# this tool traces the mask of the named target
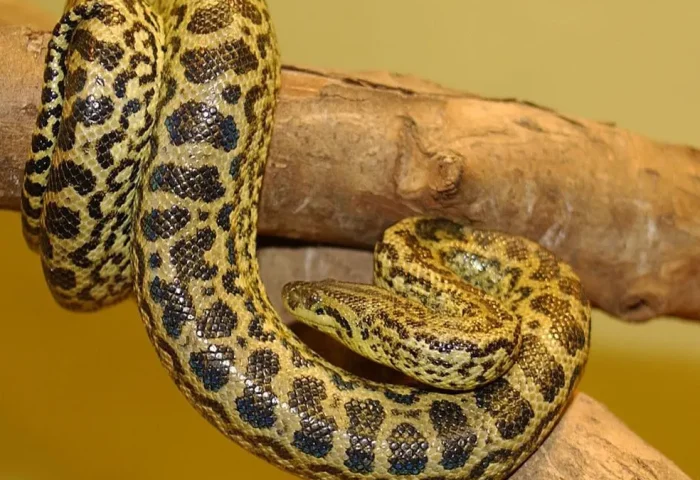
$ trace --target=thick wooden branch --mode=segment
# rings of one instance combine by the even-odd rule
[[[642,440],[600,403],[582,393],[577,393],[563,417],[543,444],[511,478],[515,480],[555,479],[606,480],[636,479],[643,480],[690,480],[673,462]],[[280,312],[284,312],[280,296],[282,285],[296,279],[317,280],[329,277],[364,283],[371,282],[372,260],[370,252],[337,248],[291,248],[267,247],[260,250],[261,273],[275,308]],[[391,370],[372,363],[325,336],[299,324],[292,326],[306,343],[337,365],[379,381],[394,382],[398,380]],[[285,314],[286,321],[291,323],[291,318]]]
[[[270,160],[265,177],[260,225],[261,234],[366,247],[371,245],[386,226],[405,216],[420,213],[443,215],[484,228],[498,229],[537,240],[574,265],[595,305],[615,315],[636,321],[667,314],[700,319],[700,150],[660,143],[610,125],[566,116],[542,107],[512,99],[488,99],[450,90],[413,78],[379,73],[355,74],[305,69],[285,67]],[[0,29],[0,84],[0,207],[17,208],[22,165],[27,152],[40,90],[46,34],[19,27]]]

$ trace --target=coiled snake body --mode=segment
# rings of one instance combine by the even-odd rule
[[[50,41],[41,105],[23,186],[23,228],[29,244],[40,251],[47,281],[57,301],[69,308],[89,310],[120,300],[134,287],[142,319],[162,362],[191,404],[226,436],[273,463],[306,478],[386,479],[396,477],[443,479],[504,478],[537,448],[557,421],[585,366],[589,343],[590,309],[575,273],[546,250],[522,238],[468,228],[443,219],[421,217],[404,220],[387,230],[375,250],[375,286],[328,281],[316,283],[295,282],[285,287],[285,305],[293,313],[361,353],[404,372],[431,388],[388,385],[365,380],[335,367],[309,349],[279,321],[259,278],[255,243],[258,201],[279,81],[279,53],[264,0],[76,0],[69,4]]]

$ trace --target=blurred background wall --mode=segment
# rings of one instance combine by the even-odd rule
[[[700,5],[697,1],[637,2],[632,0],[573,2],[534,0],[530,2],[451,0],[269,0],[279,36],[284,62],[356,70],[380,69],[412,74],[486,96],[520,97],[571,114],[612,122],[659,140],[700,146],[698,115],[700,108]],[[53,303],[42,279],[39,262],[23,245],[17,212],[0,212],[0,252],[3,332],[0,336],[0,479],[177,479],[222,474],[244,479],[254,474],[269,478],[291,478],[227,442],[192,410],[162,370],[147,340],[133,301],[97,314],[77,315],[62,311]],[[700,411],[700,324],[665,318],[641,325],[629,325],[595,312],[592,353],[581,389],[604,403],[642,437],[672,459],[693,478],[700,478]],[[0,7],[19,22],[29,22],[19,5],[41,12],[31,20],[52,23],[61,12],[63,0],[0,0]],[[213,469],[203,466],[211,459],[222,461]]]

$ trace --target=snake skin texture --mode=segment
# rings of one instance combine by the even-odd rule
[[[312,351],[284,325],[270,303],[259,275],[256,253],[257,205],[269,146],[280,73],[278,45],[264,0],[71,0],[49,43],[41,105],[23,184],[22,209],[23,231],[29,245],[40,253],[47,283],[57,302],[70,309],[93,310],[123,299],[133,288],[145,327],[158,355],[180,390],[201,414],[231,440],[280,467],[308,479],[498,479],[506,477],[538,447],[559,419],[582,373],[589,349],[590,307],[571,268],[531,241],[495,232],[476,230],[442,218],[408,218],[387,230],[375,250],[375,286],[330,281],[288,284],[284,290],[286,307],[297,316],[374,360],[393,366],[422,382],[420,387],[374,383],[337,368]],[[202,460],[221,471],[221,458]]]

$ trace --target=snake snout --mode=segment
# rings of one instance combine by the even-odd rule
[[[313,287],[313,284],[309,282],[299,281],[294,281],[284,285],[282,289],[282,297],[287,308],[292,311],[295,311],[299,309],[312,309],[315,304],[319,302],[319,298]]]

